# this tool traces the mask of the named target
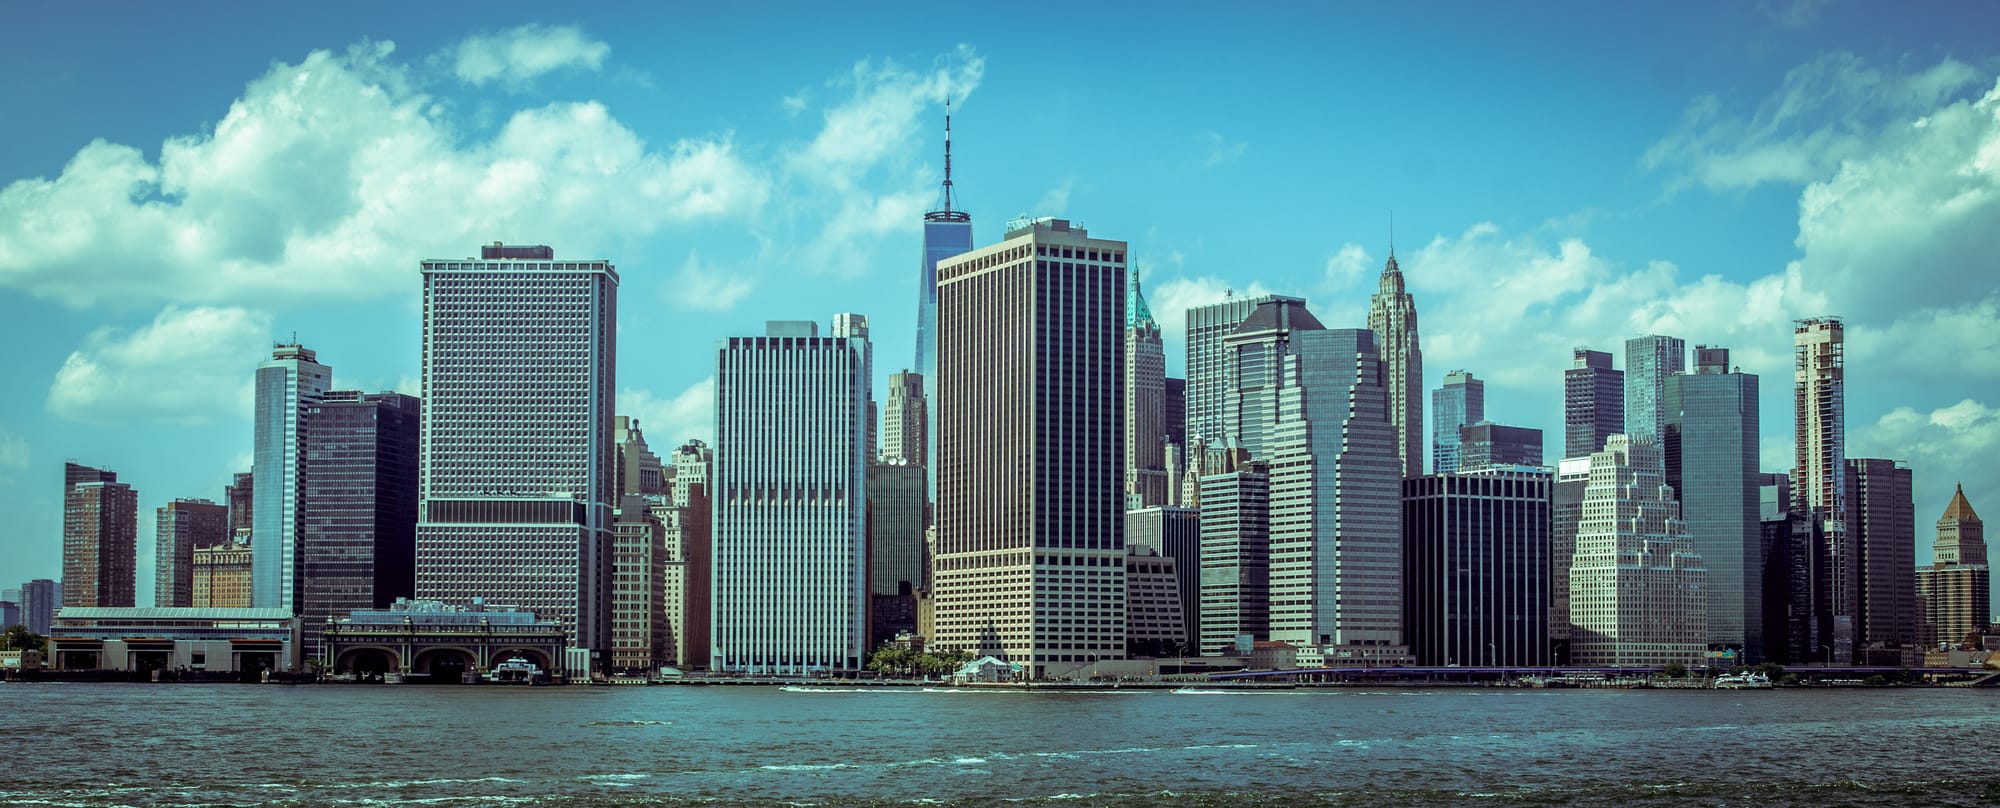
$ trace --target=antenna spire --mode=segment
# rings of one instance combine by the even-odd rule
[[[938,209],[925,213],[925,222],[970,222],[970,215],[953,209],[953,190],[951,151],[951,100],[949,96],[945,100],[944,174],[941,190],[941,199]]]
[[[1389,256],[1392,260],[1395,254],[1394,251],[1394,225],[1393,208],[1389,213]]]

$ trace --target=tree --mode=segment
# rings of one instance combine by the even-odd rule
[[[25,625],[17,624],[7,628],[4,637],[0,637],[0,650],[25,650],[46,651],[46,637],[28,631]]]
[[[1685,678],[1688,674],[1688,669],[1683,663],[1677,662],[1671,662],[1665,666],[1663,672],[1667,677],[1676,679]]]

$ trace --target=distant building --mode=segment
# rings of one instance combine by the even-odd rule
[[[327,671],[345,675],[389,675],[446,683],[476,680],[505,661],[521,660],[550,675],[560,670],[570,630],[557,622],[540,619],[533,613],[508,607],[489,607],[477,599],[462,608],[436,601],[399,600],[386,609],[364,609],[330,623],[325,634]]]
[[[191,557],[191,608],[249,609],[253,600],[253,554],[251,545],[233,541],[229,543],[194,550]]]
[[[50,632],[54,615],[62,603],[61,586],[55,581],[48,579],[34,579],[22,584],[20,598],[21,622],[32,633],[46,635]]]
[[[1432,450],[1433,470],[1441,475],[1458,472],[1461,447],[1461,427],[1484,421],[1484,382],[1465,370],[1454,370],[1446,374],[1443,386],[1432,393],[1432,409],[1435,417]]]
[[[115,472],[69,463],[65,467],[62,606],[67,607],[134,607],[136,587],[137,494],[129,485],[117,482]]]
[[[1186,413],[1186,379],[1169,376],[1164,379],[1164,411],[1167,443],[1178,446],[1185,446],[1187,434]]]
[[[1549,632],[1552,649],[1552,663],[1567,665],[1570,661],[1570,608],[1571,600],[1570,575],[1582,513],[1582,506],[1591,471],[1592,457],[1561,459],[1551,493],[1551,571]]]
[[[1570,662],[1575,665],[1658,667],[1673,663],[1703,665],[1707,649],[1707,575],[1664,479],[1664,465],[1659,448],[1652,442],[1612,434],[1603,449],[1592,456],[1569,578]]]
[[[1911,470],[1907,463],[1892,460],[1848,458],[1846,462],[1846,502],[1850,515],[1845,531],[1860,557],[1856,569],[1861,579],[1854,585],[1859,597],[1856,626],[1857,648],[1897,649],[1914,647],[1921,613],[1915,590],[1915,522]],[[1857,652],[1856,663],[1864,659]]]
[[[1551,474],[1544,471],[1495,471],[1477,473],[1421,476],[1403,482],[1403,616],[1406,639],[1419,666],[1539,666],[1549,664],[1551,650],[1548,633]]]
[[[1626,340],[1625,346],[1624,399],[1625,432],[1632,437],[1656,441],[1662,440],[1668,415],[1665,407],[1665,390],[1668,378],[1686,371],[1686,341],[1672,336],[1649,335]]]
[[[1223,438],[1225,426],[1225,397],[1230,384],[1229,363],[1225,355],[1224,340],[1262,304],[1273,303],[1305,305],[1304,298],[1277,295],[1241,298],[1229,297],[1222,302],[1189,308],[1185,313],[1186,329],[1185,431],[1187,439],[1181,443],[1191,446],[1197,440],[1212,446]],[[1195,460],[1192,448],[1189,454],[1191,464]]]
[[[820,336],[813,322],[771,321],[764,336],[728,338],[717,343],[717,420],[713,506],[714,548],[711,669],[756,674],[804,674],[819,671],[860,669],[865,654],[867,597],[866,442],[869,400],[868,342],[865,336]]]
[[[1760,471],[1758,376],[1731,371],[1727,349],[1699,346],[1696,373],[1665,376],[1657,405],[1664,417],[1660,435],[1667,481],[1680,505],[1681,515],[1707,570],[1708,594],[1707,640],[1713,651],[1732,649],[1741,653],[1741,661],[1760,662],[1765,658],[1763,574],[1764,564],[1759,498]],[[1677,358],[1679,340],[1656,337],[1653,350],[1666,350],[1670,358]],[[1639,390],[1638,399],[1644,401],[1651,391]],[[1628,356],[1633,355],[1636,341],[1628,343]],[[1628,366],[1628,394],[1634,392]],[[1648,362],[1661,357],[1650,352]],[[1672,343],[1662,349],[1657,341]]]
[[[611,654],[610,667],[615,671],[651,671],[672,659],[672,626],[668,614],[667,591],[679,589],[669,585],[667,548],[664,523],[648,508],[644,496],[633,494],[625,496],[614,525]]]
[[[229,541],[227,507],[205,499],[178,499],[156,510],[155,607],[189,607],[192,603],[192,553],[195,548],[214,546]]]
[[[707,669],[712,651],[712,597],[714,547],[712,523],[713,512],[712,497],[714,454],[701,440],[688,440],[670,455],[673,468],[672,509],[662,509],[662,519],[667,528],[670,584],[677,574],[681,586],[679,599],[669,601],[669,620],[673,627],[675,655],[680,666]]]
[[[1417,313],[1392,249],[1379,280],[1377,293],[1371,297],[1368,326],[1374,333],[1381,364],[1381,382],[1387,397],[1389,419],[1397,434],[1396,453],[1405,478],[1423,474],[1423,376]]]
[[[327,391],[305,409],[302,522],[298,564],[302,576],[298,605],[302,629],[301,651],[306,659],[319,659],[321,635],[329,619],[358,609],[383,608],[415,593],[415,531],[418,518],[418,498],[420,399],[396,392]]]
[[[233,475],[233,483],[226,486],[224,504],[228,507],[229,536],[242,536],[247,540],[253,528],[254,506],[254,472],[240,472]]]
[[[914,591],[924,583],[925,552],[924,539],[926,525],[925,468],[914,465],[871,465],[866,471],[868,588],[871,598],[868,648],[872,649],[901,632],[914,631]]]
[[[881,459],[887,463],[899,463],[926,468],[930,460],[926,429],[929,416],[929,402],[924,395],[925,376],[907,371],[890,375],[886,402],[883,408],[884,417]]]
[[[243,608],[64,607],[51,631],[48,661],[52,669],[147,671],[179,670],[240,672],[251,682],[261,672],[285,669],[296,653],[298,620],[286,610]]]
[[[1835,660],[1851,660],[1855,657],[1861,559],[1858,546],[1849,538],[1844,417],[1844,325],[1840,318],[1825,317],[1798,320],[1794,322],[1795,460],[1792,472],[1793,512],[1813,519],[1810,530],[1820,538],[1813,550],[1815,558],[1813,657],[1821,657],[1820,650]]]
[[[1126,582],[1125,597],[1127,656],[1175,656],[1185,647],[1187,634],[1177,568],[1173,557],[1160,555],[1155,548],[1148,546],[1128,546],[1125,561]]]
[[[1248,460],[1235,469],[1203,477],[1200,513],[1201,556],[1199,579],[1199,653],[1204,656],[1226,655],[1234,648],[1238,638],[1268,639],[1270,630],[1270,578],[1271,484],[1267,465]]]
[[[1125,411],[1124,468],[1126,507],[1133,510],[1164,505],[1169,499],[1164,449],[1167,436],[1165,405],[1165,360],[1161,329],[1147,305],[1141,289],[1139,273],[1135,269],[1129,273],[1131,280],[1125,312],[1124,345],[1125,354],[1124,407]]]
[[[1985,633],[1991,616],[1990,577],[1982,521],[1964,496],[1961,485],[1938,521],[1933,564],[1916,570],[1916,580],[1923,611],[1919,641],[1925,647],[1935,648],[1942,644],[1957,644],[1973,633]]]
[[[1565,445],[1564,458],[1589,456],[1601,449],[1609,435],[1623,433],[1625,424],[1623,408],[1624,379],[1622,373],[1614,369],[1611,353],[1579,348],[1574,351],[1572,367],[1565,371]]]
[[[1155,554],[1171,559],[1176,577],[1175,585],[1181,599],[1181,622],[1187,633],[1175,641],[1184,654],[1193,654],[1200,638],[1201,538],[1201,514],[1197,509],[1160,506],[1127,512],[1125,516],[1125,533],[1128,550],[1134,546],[1150,548]],[[1132,565],[1128,562],[1128,575]]]
[[[1517,469],[1543,466],[1543,434],[1540,429],[1508,426],[1483,421],[1460,427],[1458,472],[1466,473],[1497,469]]]
[[[276,608],[298,613],[305,572],[299,559],[305,492],[303,472],[307,409],[331,388],[331,368],[318,362],[315,352],[295,342],[275,345],[271,359],[260,363],[255,373],[252,507],[253,603],[257,608]]]

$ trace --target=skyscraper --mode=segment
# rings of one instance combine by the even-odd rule
[[[1847,536],[1859,557],[1856,569],[1860,579],[1853,584],[1859,600],[1856,615],[1857,664],[1901,664],[1896,654],[1867,658],[1859,652],[1864,648],[1897,649],[1913,647],[1921,614],[1915,593],[1915,524],[1911,470],[1907,463],[1892,460],[1848,458],[1846,472]]]
[[[117,482],[116,472],[66,462],[65,468],[62,607],[135,606],[136,590],[137,496],[129,485]]]
[[[907,371],[890,375],[886,402],[883,408],[884,417],[881,460],[928,468],[930,458],[928,441],[929,401],[925,392],[926,379],[923,375]]]
[[[1273,463],[1282,427],[1303,417],[1287,394],[1298,395],[1302,375],[1321,369],[1317,366],[1300,367],[1297,342],[1301,334],[1326,331],[1325,326],[1297,298],[1263,302],[1223,340],[1220,354],[1226,362],[1221,374],[1226,381],[1214,445],[1247,452],[1250,459]]]
[[[318,659],[326,621],[360,610],[389,608],[397,599],[415,596],[415,534],[418,517],[419,426],[422,408],[418,398],[394,392],[328,391],[306,409],[303,471],[304,491],[300,555],[303,583],[300,606],[303,658]]]
[[[1190,450],[1188,455],[1191,468],[1199,468],[1192,446],[1197,440],[1210,446],[1217,445],[1224,433],[1224,400],[1228,387],[1228,361],[1225,355],[1223,342],[1260,305],[1271,302],[1304,305],[1304,298],[1275,295],[1265,295],[1249,298],[1230,297],[1222,302],[1189,308],[1186,312],[1186,367],[1184,425]]]
[[[20,605],[23,623],[31,633],[46,635],[50,633],[55,612],[62,604],[62,587],[51,579],[34,579],[22,584]]]
[[[1239,637],[1248,635],[1253,641],[1270,639],[1270,479],[1266,463],[1245,460],[1240,466],[1203,477],[1200,513],[1199,617],[1197,638],[1201,655],[1218,655],[1233,647]]]
[[[222,544],[229,539],[227,507],[205,499],[177,499],[167,505],[156,509],[155,605],[161,607],[186,607],[192,604],[192,553],[197,548]]]
[[[1483,421],[1460,427],[1461,443],[1458,464],[1460,474],[1495,469],[1517,469],[1525,467],[1539,467],[1543,465],[1543,435],[1540,429],[1508,426]]]
[[[1565,372],[1565,458],[1589,456],[1601,449],[1609,435],[1625,431],[1623,407],[1623,373],[1614,369],[1611,354],[1579,347],[1573,353],[1573,366]]]
[[[1990,575],[1982,522],[1965,497],[1961,487],[1957,488],[1951,501],[1938,521],[1933,564],[1916,570],[1916,581],[1922,603],[1923,618],[1919,641],[1926,647],[1936,647],[1941,643],[1957,644],[1975,632],[1985,632],[1991,617]]]
[[[1484,382],[1465,370],[1453,370],[1446,374],[1443,386],[1433,392],[1434,431],[1432,445],[1433,469],[1438,474],[1454,473],[1458,470],[1461,447],[1460,427],[1484,421]]]
[[[564,669],[580,675],[607,662],[615,464],[612,436],[618,275],[609,260],[557,261],[550,247],[497,245],[482,246],[480,258],[424,260],[424,330],[420,489],[421,503],[417,537],[417,598],[463,604],[476,597],[526,610],[562,624],[574,643]]]
[[[927,511],[924,467],[893,461],[870,465],[867,469],[867,557],[869,565],[867,587],[870,598],[870,626],[868,647],[872,649],[903,631],[914,631],[915,592],[924,582]]]
[[[1664,480],[1664,460],[1656,444],[1616,434],[1592,458],[1569,577],[1570,647],[1572,665],[1660,667],[1672,663],[1701,665],[1707,649],[1707,575]]]
[[[1482,473],[1420,476],[1403,482],[1403,596],[1404,630],[1418,665],[1536,666],[1549,664],[1550,489],[1554,477],[1547,471],[1491,471]]]
[[[1665,385],[1668,378],[1686,370],[1686,347],[1684,339],[1669,336],[1650,335],[1628,339],[1625,344],[1624,399],[1625,433],[1634,437],[1657,441],[1661,439],[1667,415],[1663,406]]]
[[[1840,318],[1824,317],[1795,320],[1795,463],[1792,472],[1793,511],[1819,523],[1812,529],[1822,537],[1816,546],[1815,631],[1819,644],[1834,660],[1854,658],[1860,560],[1858,549],[1849,541],[1844,428],[1844,329]]]
[[[252,593],[254,607],[298,610],[302,575],[298,557],[302,526],[304,413],[330,386],[330,367],[317,362],[315,352],[294,342],[275,345],[271,359],[258,365],[255,376],[255,392],[252,530]]]
[[[1131,282],[1127,304],[1124,334],[1125,362],[1125,434],[1124,477],[1128,507],[1132,509],[1155,507],[1167,503],[1167,477],[1164,454],[1166,434],[1165,403],[1165,360],[1160,326],[1153,317],[1141,291],[1139,275],[1135,268],[1130,274]]]
[[[1164,380],[1164,412],[1167,441],[1178,446],[1186,446],[1186,379],[1168,376]]]
[[[1036,679],[1125,653],[1123,497],[1126,243],[1095,238],[1061,218],[1017,222],[1002,241],[940,263],[940,348],[937,543],[934,572],[936,641],[940,646],[1005,657]]]
[[[1549,621],[1549,633],[1552,649],[1552,663],[1570,664],[1571,623],[1570,618],[1571,600],[1570,575],[1582,513],[1582,506],[1589,480],[1592,461],[1590,456],[1560,459],[1551,495],[1551,575]]]
[[[1673,488],[1684,521],[1708,573],[1707,642],[1712,649],[1736,649],[1750,662],[1765,658],[1762,531],[1760,513],[1758,377],[1730,370],[1728,349],[1697,346],[1697,373],[1666,376],[1657,407],[1665,418],[1661,437],[1667,484]],[[1628,374],[1628,393],[1634,391]]]
[[[674,563],[675,541],[669,536],[667,522],[674,517],[668,498],[669,475],[659,456],[650,450],[638,421],[622,414],[614,417],[613,436],[617,456],[619,505],[613,527],[613,559],[611,627],[611,665],[614,670],[650,672],[661,665],[676,662],[675,619],[680,614],[678,603],[685,590],[684,565]]]
[[[228,507],[228,533],[231,538],[241,537],[247,541],[253,527],[254,472],[238,472],[233,475],[232,484],[225,486],[224,504]]]
[[[964,211],[955,209],[954,187],[951,175],[951,140],[950,109],[947,101],[945,128],[945,169],[937,207],[924,214],[924,239],[919,284],[918,324],[915,342],[915,369],[922,381],[927,423],[925,439],[928,488],[934,495],[938,490],[938,471],[928,454],[935,452],[938,445],[938,407],[939,289],[938,263],[970,251],[974,244],[971,216]]]
[[[1155,554],[1172,560],[1175,577],[1174,587],[1179,597],[1176,607],[1180,614],[1176,622],[1183,627],[1184,634],[1175,640],[1178,653],[1195,654],[1200,635],[1200,601],[1202,554],[1201,514],[1195,509],[1166,506],[1130,511],[1125,516],[1125,532],[1128,551],[1134,547],[1150,548]],[[1128,557],[1128,573],[1133,569]]]
[[[1388,396],[1389,415],[1398,435],[1397,453],[1405,478],[1423,474],[1423,376],[1417,313],[1392,249],[1378,283],[1378,292],[1372,296],[1368,325],[1375,333],[1381,357],[1383,384]]]
[[[763,337],[734,337],[718,342],[712,612],[711,669],[759,674],[792,674],[861,668],[867,627],[866,445],[870,352],[864,328],[836,326],[836,336],[822,337],[810,321],[771,321]]]
[[[670,459],[673,468],[672,509],[663,509],[663,520],[668,518],[670,565],[678,565],[682,587],[679,602],[668,606],[679,613],[669,615],[675,637],[675,655],[681,665],[706,669],[710,662],[713,554],[712,508],[713,452],[700,440],[691,440],[674,450]]]

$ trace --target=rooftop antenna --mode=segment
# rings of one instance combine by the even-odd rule
[[[1394,237],[1393,208],[1389,213],[1389,258],[1394,259]]]
[[[945,101],[945,131],[944,146],[945,150],[944,175],[941,192],[942,200],[940,209],[926,213],[925,218],[926,222],[970,222],[970,215],[963,212],[953,210],[953,182],[951,178],[951,100],[948,96]]]

